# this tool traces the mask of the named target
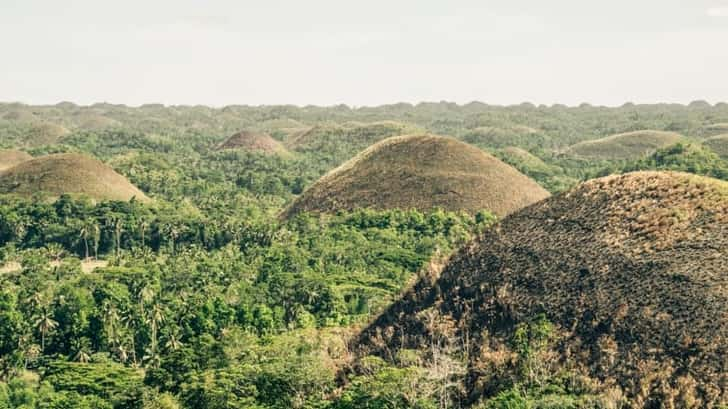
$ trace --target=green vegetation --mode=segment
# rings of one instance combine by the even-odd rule
[[[551,106],[430,103],[361,107],[228,106],[224,107],[146,105],[138,108],[104,103],[85,107],[66,102],[46,107],[0,102],[0,149],[1,185],[0,214],[0,409],[344,408],[561,407],[605,407],[646,402],[623,395],[619,376],[604,382],[581,368],[555,365],[555,357],[564,349],[578,350],[561,315],[528,310],[498,331],[485,325],[461,326],[466,317],[494,307],[502,314],[514,313],[508,292],[502,289],[497,302],[468,303],[472,294],[489,295],[491,287],[442,286],[440,306],[384,314],[403,297],[419,305],[420,288],[434,283],[450,256],[487,230],[501,209],[482,200],[469,207],[452,207],[433,199],[430,188],[481,198],[489,194],[502,202],[525,190],[540,195],[517,208],[547,195],[532,181],[477,148],[500,158],[553,193],[566,190],[595,175],[641,169],[679,170],[725,178],[726,160],[716,155],[721,124],[728,123],[728,105],[627,105],[617,108]],[[547,261],[587,243],[619,242],[627,232],[667,245],[673,242],[708,252],[699,257],[707,275],[723,238],[715,236],[692,247],[696,236],[684,224],[704,221],[678,201],[659,214],[646,214],[614,198],[616,209],[632,209],[638,217],[595,210],[613,230],[598,238],[577,240],[552,225],[560,246],[546,255],[528,250],[528,236],[509,223],[500,227],[518,246],[508,264],[534,262],[533,277],[559,270]],[[643,129],[680,134],[693,143],[656,148],[628,159],[571,157],[563,154],[572,145]],[[359,199],[319,215],[302,211],[283,219],[281,213],[314,191],[318,202],[336,192],[320,188],[338,167],[353,159],[361,171],[359,180],[376,200],[368,204]],[[446,144],[426,143],[386,151],[382,157],[361,151],[392,136],[447,134]],[[702,197],[714,215],[721,215],[722,193],[701,194],[709,184],[696,177],[670,188],[682,189],[675,197]],[[508,176],[498,184],[456,184],[453,180],[487,171]],[[609,371],[611,344],[607,338],[585,340]],[[367,325],[405,316],[417,322],[403,335],[395,327]],[[648,254],[665,250],[640,242],[638,255],[651,267],[665,262]],[[697,288],[685,272],[660,277],[678,282],[685,291]],[[381,328],[372,334],[372,355],[361,348],[361,328]],[[711,397],[682,393],[680,403],[699,407]],[[478,265],[491,265],[508,253],[493,239],[492,256]],[[630,380],[665,370],[649,362]],[[388,185],[395,204],[375,211]],[[669,384],[689,392],[696,379],[680,378]],[[618,306],[605,299],[598,317],[610,317]],[[584,299],[571,299],[559,312],[583,307]],[[413,169],[436,179],[403,180]],[[605,252],[601,248],[574,254],[570,261]],[[590,317],[580,314],[576,330],[590,329]],[[552,214],[528,221],[545,229]],[[667,334],[649,332],[650,343],[666,338]],[[718,224],[705,222],[701,235],[709,234]],[[663,329],[677,333],[685,327],[666,323]],[[703,290],[703,305],[719,296]],[[337,180],[341,189],[354,187],[353,180]],[[446,305],[454,306],[452,316],[437,312]],[[472,264],[455,272],[467,279]],[[627,191],[653,192],[628,183]],[[690,316],[692,326],[701,329],[703,320]],[[604,224],[587,225],[589,231],[603,231]],[[425,335],[409,345],[407,334]],[[675,305],[691,305],[688,295]],[[630,278],[642,272],[630,265]],[[595,331],[613,329],[598,322]],[[545,278],[532,287],[552,285]],[[535,298],[530,305],[551,305]],[[582,291],[569,286],[569,297]],[[561,277],[556,291],[569,283]]]

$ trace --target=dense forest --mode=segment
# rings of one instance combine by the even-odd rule
[[[545,317],[536,316],[519,326],[512,340],[513,358],[524,371],[498,380],[496,393],[473,400],[463,396],[468,351],[438,351],[448,357],[433,363],[419,350],[406,350],[393,362],[374,355],[355,358],[351,343],[358,333],[418,279],[437,272],[450,256],[498,221],[488,208],[472,213],[442,209],[358,209],[330,214],[303,213],[286,219],[280,213],[319,178],[373,144],[391,136],[426,133],[453,137],[489,152],[531,178],[551,193],[563,192],[590,178],[639,170],[674,170],[728,180],[728,158],[708,142],[728,131],[728,104],[712,105],[698,101],[689,105],[555,106],[431,103],[360,107],[231,106],[225,107],[143,105],[137,108],[103,103],[84,107],[65,102],[50,106],[0,103],[0,149],[23,151],[36,158],[59,153],[81,153],[101,160],[152,200],[106,200],[70,193],[50,198],[42,194],[0,194],[0,409],[23,408],[212,408],[446,408],[472,404],[482,408],[611,407],[567,373],[545,374],[539,365],[540,353],[557,335]],[[281,145],[275,152],[223,144],[229,136],[243,130],[268,136]],[[678,134],[666,146],[658,134],[653,145],[640,144],[633,156],[622,154],[635,146],[607,137],[646,130]],[[601,139],[599,157],[580,155],[574,145]],[[56,181],[69,191],[86,179]]]

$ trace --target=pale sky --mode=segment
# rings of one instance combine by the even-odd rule
[[[132,105],[147,103],[225,105],[229,104],[366,105],[443,100],[465,103],[476,100],[494,104],[544,103],[620,105],[625,102],[648,103],[657,102],[728,101],[728,0],[260,0],[0,0],[0,100],[40,104],[67,100],[82,104],[107,101]]]

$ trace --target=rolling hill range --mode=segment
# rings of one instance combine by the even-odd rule
[[[269,135],[264,133],[260,133],[244,130],[231,136],[221,143],[217,148],[218,150],[231,149],[239,149],[251,152],[258,152],[268,154],[288,154],[288,152],[284,146]]]
[[[150,201],[146,195],[134,186],[124,177],[105,164],[89,156],[78,154],[55,154],[40,157],[23,162],[0,173],[0,193],[27,196],[39,194],[53,198],[63,194],[84,195],[96,200],[118,200],[127,201],[134,198],[140,201]]]
[[[560,194],[511,215],[453,257],[438,278],[424,278],[362,333],[358,341],[362,351],[393,359],[401,348],[427,348],[444,343],[469,346],[468,391],[470,399],[498,394],[500,382],[524,369],[510,360],[513,337],[525,323],[542,314],[556,326],[558,335],[548,353],[556,367],[580,372],[602,389],[627,396],[631,407],[715,407],[728,402],[725,370],[728,350],[728,182],[676,172],[637,172],[587,181],[569,192]]]
[[[33,157],[27,153],[22,151],[14,150],[0,150],[0,172],[1,172],[18,164],[32,159]]]
[[[390,209],[394,208],[427,210],[439,207],[448,210],[475,213],[481,210],[488,210],[500,217],[548,197],[548,193],[536,183],[510,166],[477,148],[451,138],[429,135],[409,135],[390,138],[373,145],[322,178],[310,187],[289,206],[284,213],[285,218],[303,212],[326,213],[361,208]]]
[[[612,160],[635,159],[647,154],[651,153],[658,149],[672,145],[681,141],[683,137],[677,133],[651,130],[644,130],[613,135],[600,139],[581,142],[568,148],[565,153],[570,156],[592,159]]]

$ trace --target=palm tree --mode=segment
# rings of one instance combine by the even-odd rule
[[[146,219],[142,218],[139,222],[139,233],[141,233],[142,239],[142,248],[144,248],[144,240],[145,234],[147,230],[149,227],[149,223]]]
[[[41,334],[41,350],[45,352],[45,344],[46,336],[58,326],[58,322],[52,319],[51,315],[45,307],[35,322],[35,326]]]
[[[91,225],[91,231],[93,240],[94,254],[94,259],[98,259],[98,250],[101,238],[101,230],[99,224],[92,220]]]
[[[107,336],[110,343],[113,349],[117,345],[118,341],[118,324],[120,320],[120,317],[115,307],[109,302],[105,302],[103,308],[104,314],[103,316],[107,331]]]
[[[165,344],[165,346],[168,350],[175,351],[182,347],[184,344],[179,340],[177,335],[175,334],[170,334],[167,341]]]
[[[79,238],[84,241],[85,259],[89,259],[89,239],[93,237],[95,224],[92,220],[88,220],[82,224],[81,228],[79,232]]]
[[[150,326],[151,330],[151,348],[153,352],[157,352],[157,336],[159,325],[164,322],[165,318],[163,308],[159,303],[155,303],[151,308],[147,322]]]

